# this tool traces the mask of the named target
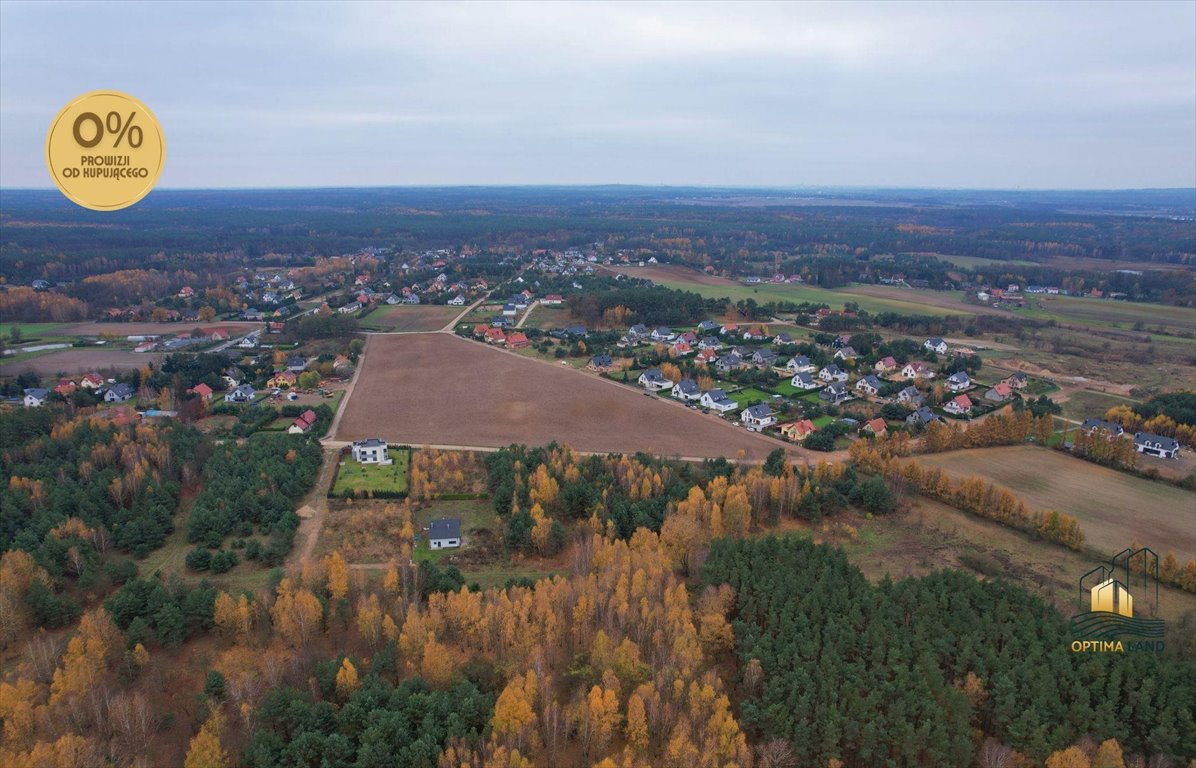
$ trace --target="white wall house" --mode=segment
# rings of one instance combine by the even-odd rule
[[[362,464],[390,465],[392,461],[389,455],[387,442],[377,438],[370,438],[363,440],[355,441],[350,445],[353,459]]]

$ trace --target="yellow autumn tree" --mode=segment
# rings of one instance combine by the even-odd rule
[[[1092,768],[1125,768],[1124,756],[1120,745],[1116,739],[1109,739],[1101,743],[1092,763]]]
[[[122,636],[109,615],[103,608],[98,608],[84,614],[80,622],[79,630],[69,643],[60,668],[54,671],[51,687],[51,704],[67,696],[86,693],[96,686],[106,669],[110,654],[119,646]]]
[[[231,764],[229,756],[221,744],[225,723],[223,715],[219,710],[214,710],[201,728],[198,734],[191,740],[184,764],[184,768],[228,768]]]
[[[355,667],[350,660],[346,657],[342,662],[341,666],[337,673],[335,680],[336,691],[343,697],[347,698],[356,690],[359,685],[359,679],[357,671]]]
[[[349,583],[348,578],[348,569],[347,564],[338,549],[324,559],[327,575],[327,591],[330,599],[335,602],[347,597]]]
[[[628,699],[625,735],[628,744],[636,755],[641,755],[646,752],[649,744],[649,732],[645,706],[642,698],[637,694],[633,693]]]
[[[1046,768],[1091,768],[1089,760],[1083,751],[1078,746],[1073,746],[1066,749],[1052,753],[1046,760],[1045,764]]]

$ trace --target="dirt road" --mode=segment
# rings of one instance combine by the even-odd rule
[[[323,526],[328,508],[327,493],[332,482],[339,456],[339,448],[326,446],[320,473],[312,489],[304,499],[298,510],[301,521],[296,533],[296,545],[293,545],[285,564],[288,571],[298,573],[311,558]]]

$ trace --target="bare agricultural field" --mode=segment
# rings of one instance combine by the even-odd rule
[[[40,376],[47,376],[59,373],[69,374],[110,369],[128,370],[141,368],[150,363],[159,364],[165,356],[163,353],[135,353],[130,351],[97,349],[93,347],[65,349],[17,362],[0,362],[0,375],[15,375],[25,372],[31,372]]]
[[[439,330],[460,314],[463,308],[444,305],[386,305],[378,308],[361,320],[361,327],[366,330],[393,332],[414,332]]]
[[[1014,446],[960,451],[922,456],[918,460],[924,464],[939,467],[954,476],[981,476],[1003,486],[1026,501],[1032,509],[1052,509],[1074,516],[1079,520],[1089,546],[1110,555],[1137,541],[1162,553],[1173,550],[1183,563],[1196,557],[1196,494],[1161,482],[1135,477],[1052,450],[1028,446]]]
[[[335,439],[346,441],[378,436],[395,443],[497,448],[514,443],[541,445],[556,441],[590,452],[623,452],[646,451],[665,456],[742,458],[758,462],[777,447],[785,448],[792,457],[804,459],[813,456],[799,448],[748,431],[712,416],[652,397],[621,384],[547,362],[531,359],[445,334],[371,335],[353,394],[345,408]]]
[[[186,333],[196,329],[208,331],[219,329],[226,329],[232,334],[243,334],[249,331],[263,328],[264,324],[260,322],[232,321],[217,321],[215,322],[171,322],[167,323],[145,322],[116,323],[90,322],[79,323],[62,326],[55,332],[60,335],[86,337],[112,336],[125,337],[131,335],[168,335]]]

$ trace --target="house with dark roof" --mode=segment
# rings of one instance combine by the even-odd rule
[[[684,378],[673,386],[671,393],[674,398],[686,401],[693,401],[700,400],[702,393],[696,382],[691,378]]]
[[[1113,437],[1121,437],[1124,433],[1123,427],[1118,423],[1104,420],[1097,418],[1088,418],[1081,424],[1081,430],[1090,435],[1102,431]]]
[[[46,401],[50,393],[49,388],[26,388],[23,392],[23,405],[26,407],[41,407]]]
[[[760,404],[747,407],[741,414],[741,421],[751,429],[759,431],[771,425],[776,423],[777,419],[771,408],[766,404]]]
[[[362,464],[389,465],[393,462],[389,455],[387,442],[378,438],[368,438],[352,442],[350,447],[352,458]]]
[[[903,389],[898,393],[897,398],[898,402],[916,406],[921,405],[925,398],[917,388],[911,385]]]
[[[459,547],[461,544],[460,519],[449,518],[434,520],[429,523],[427,535],[430,548],[434,550]]]
[[[654,392],[673,387],[673,383],[669,379],[665,378],[659,368],[653,368],[642,373],[638,379],[638,383],[648,390]]]
[[[104,395],[105,402],[122,402],[130,400],[134,394],[134,390],[129,384],[123,383],[118,383],[109,388]]]
[[[836,382],[831,384],[819,392],[820,399],[836,405],[851,399],[852,397],[845,384],[840,382]]]
[[[738,404],[726,396],[725,392],[719,388],[705,391],[700,398],[700,404],[704,407],[721,413],[725,413],[738,408]]]
[[[716,365],[716,370],[722,373],[740,370],[743,366],[743,360],[738,354],[732,353],[719,359]]]
[[[867,395],[877,395],[881,386],[881,382],[875,375],[869,374],[856,382],[855,387],[857,391]]]
[[[603,354],[592,357],[587,365],[587,369],[598,371],[606,371],[612,369],[614,365],[612,356]]]
[[[234,403],[243,403],[252,402],[256,394],[253,385],[245,384],[236,387],[227,392],[224,397],[225,402]]]
[[[814,373],[816,368],[807,356],[799,355],[792,358],[786,363],[786,369],[795,373]]]
[[[1180,445],[1176,439],[1145,432],[1139,432],[1134,435],[1135,447],[1138,453],[1163,458],[1174,459],[1178,457]]]
[[[842,370],[835,364],[831,364],[822,369],[818,375],[821,380],[827,382],[846,382],[848,378],[848,374]]]
[[[942,418],[936,414],[928,407],[922,406],[906,417],[906,423],[911,426],[919,426],[924,427],[936,421],[942,421]]]
[[[958,393],[963,392],[971,388],[972,383],[967,373],[963,371],[958,371],[950,376],[946,381],[946,386],[950,391]]]
[[[815,381],[812,375],[806,372],[802,372],[794,375],[791,380],[791,385],[797,389],[808,390],[816,389],[821,386],[819,382]]]
[[[772,349],[758,349],[752,356],[752,361],[755,365],[763,367],[771,367],[776,361],[777,355]]]
[[[925,349],[941,354],[945,354],[948,349],[948,345],[944,339],[936,337],[926,339],[923,345]]]

